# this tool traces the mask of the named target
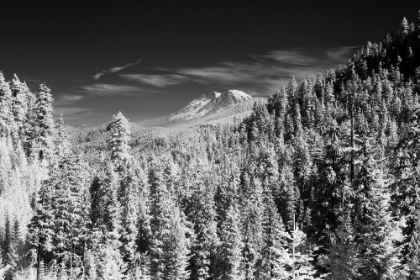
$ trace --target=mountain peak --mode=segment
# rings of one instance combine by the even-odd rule
[[[168,121],[184,121],[196,119],[215,113],[234,104],[249,100],[253,98],[251,96],[242,91],[236,90],[228,90],[222,93],[216,92],[215,91],[204,94],[202,94],[199,98],[195,99],[191,102],[185,107],[174,114],[168,116]]]
[[[244,92],[243,91],[235,90],[228,90],[228,91],[222,94],[221,97],[224,98],[231,98],[234,103],[243,102],[241,101],[252,99],[252,97]]]
[[[213,91],[214,92],[205,93],[207,94],[202,94],[200,97],[200,99],[214,99],[218,98],[221,94],[221,93]]]

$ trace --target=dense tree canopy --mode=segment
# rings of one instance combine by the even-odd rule
[[[105,126],[67,134],[62,117],[54,123],[51,90],[43,83],[35,95],[15,74],[9,83],[0,72],[0,272],[8,279],[185,279],[410,279],[419,279],[420,255],[419,153],[420,149],[420,22],[411,25],[404,19],[397,33],[387,35],[382,43],[368,43],[345,64],[334,70],[301,80],[293,79],[267,99],[233,107],[218,121],[201,122],[165,129],[135,127],[120,112]],[[240,120],[234,113],[239,107]]]

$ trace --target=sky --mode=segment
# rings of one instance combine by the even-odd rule
[[[346,63],[359,48],[369,42],[379,42],[391,31],[397,31],[404,16],[411,22],[416,21],[420,5],[418,1],[395,1],[389,4],[384,1],[300,1],[178,0],[153,0],[120,1],[4,1],[0,10],[0,69],[9,80],[15,72],[35,92],[43,81],[53,91],[55,113],[62,113],[67,124],[72,125],[82,124],[95,125],[109,122],[119,110],[133,122],[165,115],[177,111],[202,94],[213,91],[222,92],[231,89],[241,90],[255,97],[268,96],[287,83],[292,76],[300,79],[317,74]]]

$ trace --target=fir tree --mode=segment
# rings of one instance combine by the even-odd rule
[[[54,139],[55,153],[59,159],[63,158],[65,155],[69,153],[69,145],[68,135],[65,126],[63,116],[60,114],[58,119],[55,125],[55,135]]]
[[[359,272],[360,265],[359,255],[359,251],[356,239],[357,234],[354,230],[349,212],[347,212],[344,217],[341,218],[341,223],[336,232],[334,240],[329,249],[329,265],[330,275],[328,275],[328,279],[356,279],[362,275]]]
[[[8,83],[6,83],[3,73],[0,70],[0,132],[2,137],[6,136],[11,132],[10,130],[12,126],[13,117],[12,110],[12,93],[10,87]]]
[[[258,268],[257,263],[261,262],[261,249],[263,246],[263,213],[264,208],[262,194],[262,187],[260,181],[256,179],[249,180],[248,174],[245,174],[243,180],[245,189],[243,194],[244,200],[241,212],[242,235],[243,239],[243,249],[242,253],[243,257],[243,261],[241,268],[244,272],[244,279],[254,279]]]
[[[104,184],[104,202],[103,224],[100,226],[103,231],[104,237],[106,240],[110,240],[110,244],[115,250],[121,246],[120,241],[119,241],[121,229],[120,214],[120,205],[118,200],[117,191],[118,186],[117,183],[117,176],[114,171],[114,167],[111,165],[106,166],[106,178]]]
[[[9,265],[14,261],[10,258],[12,253],[13,242],[12,227],[9,215],[6,215],[6,216],[3,241],[2,248],[3,258],[4,264]]]
[[[33,216],[29,225],[30,243],[33,247],[33,251],[36,256],[37,270],[37,279],[41,279],[42,273],[41,264],[44,258],[49,261],[51,257],[49,253],[53,250],[52,243],[52,239],[54,234],[53,225],[53,212],[51,206],[52,199],[54,192],[54,181],[52,178],[43,181],[39,193],[39,199],[35,215]]]
[[[399,34],[401,38],[401,40],[405,39],[406,35],[407,36],[409,32],[409,24],[406,18],[404,17],[401,23],[399,31]]]
[[[189,256],[189,245],[188,234],[191,235],[192,233],[186,225],[186,221],[183,215],[175,204],[175,200],[171,196],[164,183],[162,171],[156,168],[154,168],[150,176],[151,186],[151,226],[152,238],[150,241],[150,269],[151,279],[187,279],[189,275],[187,267]]]
[[[285,241],[283,237],[285,233],[281,219],[279,215],[271,193],[268,187],[266,185],[263,190],[262,199],[263,206],[263,210],[262,233],[263,245],[261,249],[261,261],[258,266],[257,279],[271,279],[274,274],[273,268],[274,270],[273,264],[275,257],[275,251],[280,249]]]
[[[96,274],[99,279],[121,279],[128,269],[120,252],[121,245],[120,236],[121,231],[120,212],[120,207],[117,194],[118,185],[117,176],[114,171],[114,167],[111,164],[106,166],[103,176],[95,178],[90,190],[92,201],[92,210],[91,214],[92,228],[90,233],[89,244],[91,249],[88,252],[88,256],[95,265],[90,264],[91,270],[90,274]]]
[[[360,237],[360,256],[361,266],[359,271],[365,277],[372,279],[398,279],[401,275],[399,271],[400,262],[398,256],[399,249],[396,245],[397,242],[402,240],[402,234],[397,222],[391,215],[390,206],[389,180],[384,167],[381,162],[376,159],[369,140],[367,139],[364,143],[363,151],[364,155],[364,161],[357,179],[355,183],[357,187],[358,196],[357,211],[357,218],[356,227],[357,233]]]
[[[137,229],[137,209],[135,206],[135,200],[137,197],[135,190],[138,184],[132,166],[128,166],[125,177],[121,180],[119,194],[120,207],[121,223],[121,232],[122,254],[125,261],[129,264],[129,268],[132,268],[135,257],[136,247],[136,240],[138,232]]]
[[[15,127],[13,128],[13,132],[15,139],[20,138],[23,134],[23,125],[25,121],[26,110],[26,106],[25,102],[26,96],[24,96],[25,92],[23,90],[23,85],[16,74],[14,74],[12,79],[10,82],[10,89],[12,93],[12,112],[13,114]]]
[[[219,239],[217,235],[217,226],[215,208],[212,192],[208,186],[209,182],[204,182],[199,179],[192,195],[191,212],[189,213],[190,219],[194,226],[195,237],[191,245],[192,253],[193,253],[192,258],[193,268],[190,275],[195,279],[204,280],[212,278],[214,271],[214,264],[218,246],[219,244]]]
[[[70,262],[73,262],[73,258],[79,258],[83,256],[84,242],[87,224],[87,214],[86,209],[83,204],[85,200],[84,198],[85,178],[83,170],[83,164],[77,157],[67,156],[62,164],[63,167],[61,173],[60,183],[56,185],[56,195],[58,196],[53,199],[55,215],[55,228],[57,233],[53,241],[57,241],[59,245],[64,243],[59,238],[59,233],[62,233],[67,242],[62,249],[64,254],[69,254]],[[72,269],[72,263],[70,263],[70,269]],[[58,252],[60,251],[59,247],[57,246]]]
[[[183,213],[176,206],[171,210],[173,211],[170,220],[169,228],[170,230],[167,236],[165,236],[162,246],[163,256],[161,262],[164,267],[163,271],[164,279],[175,279],[184,280],[189,279],[190,272],[188,268],[190,256],[190,237],[192,233],[190,228],[188,227]]]
[[[313,259],[313,248],[307,242],[305,234],[294,224],[293,230],[291,235],[284,232],[278,232],[280,238],[286,241],[284,247],[274,248],[273,252],[277,255],[277,259],[272,260],[273,268],[273,279],[290,279],[313,280],[322,279],[322,277],[315,277],[316,271],[312,263]]]
[[[141,169],[137,169],[140,171],[138,175],[139,181],[140,186],[139,187],[138,212],[137,229],[138,235],[136,239],[137,248],[141,256],[139,262],[144,263],[143,261],[146,253],[149,246],[149,242],[151,237],[150,218],[150,193],[149,188],[145,174],[143,173]],[[144,268],[141,269],[144,270]]]
[[[119,114],[113,116],[113,120],[109,125],[109,129],[111,136],[108,147],[111,152],[111,160],[118,173],[122,172],[124,170],[129,158],[130,158],[129,151],[129,147],[128,143],[130,139],[130,132],[128,120],[125,118],[121,112],[117,113]]]
[[[242,239],[240,230],[239,217],[234,205],[231,205],[228,210],[226,219],[223,223],[220,231],[221,251],[219,254],[219,260],[217,266],[220,279],[233,280],[241,279],[242,275],[242,272],[240,268],[240,265],[242,261],[242,256],[241,251],[243,247]]]
[[[53,110],[52,106],[53,100],[51,93],[51,91],[45,84],[41,84],[38,91],[37,90],[34,112],[35,117],[34,123],[31,134],[31,138],[34,142],[34,146],[32,152],[41,162],[43,159],[50,160],[52,155],[53,149],[52,150],[53,144],[54,127],[53,116]]]

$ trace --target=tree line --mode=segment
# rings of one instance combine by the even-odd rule
[[[35,95],[15,75],[9,83],[0,75],[1,152],[0,196],[5,214],[0,219],[0,239],[4,274],[7,279],[282,279],[418,279],[420,269],[419,252],[420,208],[418,204],[420,140],[419,116],[420,70],[420,17],[418,23],[410,24],[404,19],[397,33],[387,35],[381,44],[369,43],[344,65],[334,70],[298,81],[293,79],[264,102],[256,102],[250,116],[238,122],[213,125],[199,125],[187,132],[179,132],[155,141],[132,139],[129,123],[122,113],[117,114],[104,130],[107,142],[88,150],[72,145],[61,118],[53,123],[51,91],[43,84]]]

